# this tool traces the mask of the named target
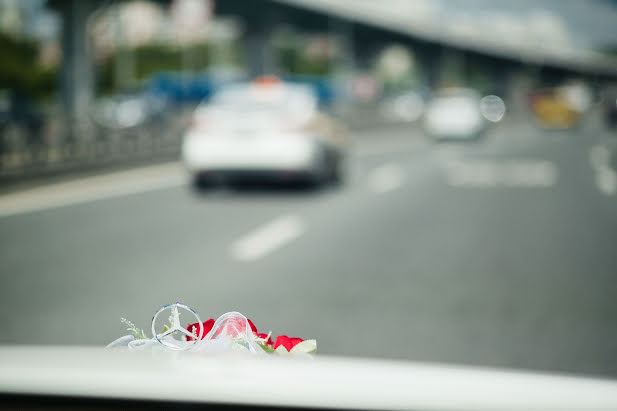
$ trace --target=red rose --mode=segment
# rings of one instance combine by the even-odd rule
[[[245,322],[239,318],[232,318],[227,320],[226,327],[227,331],[232,337],[236,337],[247,329],[245,327]],[[257,329],[250,319],[247,319],[250,328],[252,333],[257,333]],[[219,329],[216,335],[219,335],[222,330],[223,329]]]
[[[201,331],[200,323],[192,323],[187,326],[187,330],[195,335],[199,336]],[[210,332],[216,320],[212,319],[206,320],[208,321],[203,322],[204,332],[202,339]],[[229,331],[236,332],[243,328],[244,324],[239,323],[235,324],[237,328],[231,327]],[[247,319],[250,327],[253,333],[257,333],[257,329],[250,319]],[[193,338],[186,335],[186,341],[191,341],[196,340]],[[219,327],[219,332],[221,330]]]
[[[247,319],[250,327],[253,333],[257,333],[258,332],[256,327],[250,319]]]
[[[187,326],[187,330],[197,336],[201,335],[201,327],[199,323],[192,323]],[[204,329],[202,339],[210,332],[215,322],[212,318],[202,323]],[[191,337],[186,336],[186,341],[193,341],[196,339]]]
[[[304,341],[303,339],[299,338],[295,338],[289,337],[285,335],[281,335],[276,338],[275,346],[274,344],[274,349],[282,345],[288,351],[289,351],[296,345]]]
[[[255,333],[257,337],[261,339],[265,339],[265,340],[264,344],[271,347],[273,346],[273,342],[271,338],[271,337],[268,336],[268,334],[262,333]]]

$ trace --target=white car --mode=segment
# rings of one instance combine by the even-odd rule
[[[434,97],[426,109],[424,121],[424,128],[427,134],[432,137],[438,139],[464,140],[479,137],[486,127],[486,121],[480,110],[480,96],[472,90],[459,88],[441,89]]]
[[[604,411],[617,409],[617,381],[564,374],[548,374],[482,367],[469,367],[432,363],[320,356],[311,359],[286,356],[257,356],[241,352],[207,355],[201,353],[154,350],[105,350],[95,347],[60,346],[55,347],[19,346],[0,346],[0,409],[52,410],[163,409],[186,410],[204,409],[213,410],[310,410],[329,409],[350,410],[535,411],[539,410]]]
[[[231,85],[216,94],[210,102],[201,104],[195,111],[192,124],[184,136],[182,148],[182,160],[197,184],[201,186],[213,183],[248,181],[302,182],[315,183],[339,180],[340,176],[341,161],[346,143],[346,134],[341,126],[317,109],[317,100],[310,87],[283,83],[273,78],[263,78],[254,82]]]

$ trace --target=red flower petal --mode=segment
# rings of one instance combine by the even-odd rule
[[[210,332],[213,327],[215,320],[214,319],[210,319],[202,323],[204,327],[204,331],[202,339]],[[199,336],[201,331],[200,323],[192,323],[187,326],[187,330],[194,334]],[[250,319],[248,319],[249,325],[253,333],[257,333],[257,329]],[[244,329],[244,324],[240,324],[239,322],[234,322],[237,326],[237,330]],[[192,341],[195,339],[186,335],[186,341]],[[232,326],[231,331],[236,331]],[[219,329],[217,334],[220,334],[221,329]]]
[[[204,329],[202,339],[210,332],[215,322],[212,318],[202,323]],[[198,336],[201,334],[201,325],[198,323],[192,323],[187,326],[187,330],[192,333]],[[192,341],[196,339],[191,337],[187,336],[186,335],[186,341]]]
[[[250,327],[253,333],[257,333],[258,332],[256,327],[250,319],[247,319]]]
[[[282,345],[288,351],[289,351],[296,345],[305,340],[301,339],[302,338],[289,337],[285,335],[281,335],[276,338],[275,346],[274,344],[274,349]]]

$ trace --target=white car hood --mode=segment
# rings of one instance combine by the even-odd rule
[[[478,411],[513,410],[617,410],[617,381],[519,372],[505,370],[417,363],[402,361],[360,359],[318,356],[314,360],[301,358],[242,355],[205,355],[196,353],[160,351],[117,351],[88,347],[15,347],[5,346],[0,348],[0,394],[34,394],[143,400],[184,401],[203,403],[225,403],[358,409],[473,410]]]

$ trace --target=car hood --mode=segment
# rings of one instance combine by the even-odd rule
[[[122,399],[209,404],[228,404],[317,408],[365,409],[470,410],[534,410],[539,409],[602,410],[617,409],[617,381],[523,372],[509,370],[417,363],[402,361],[362,359],[319,356],[313,359],[303,358],[243,355],[239,353],[216,355],[171,352],[160,350],[146,351],[110,350],[88,347],[0,347],[0,395],[47,395],[83,398]]]

